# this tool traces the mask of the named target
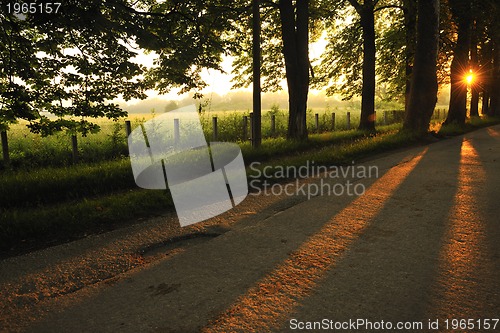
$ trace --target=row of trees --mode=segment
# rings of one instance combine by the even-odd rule
[[[479,115],[478,104],[482,97],[482,113],[500,115],[499,95],[500,83],[500,10],[497,0],[258,0],[186,0],[172,0],[160,2],[151,0],[65,0],[57,13],[14,14],[3,5],[0,15],[0,127],[5,128],[18,119],[27,119],[33,131],[47,134],[64,129],[85,134],[99,129],[88,118],[97,117],[118,118],[125,113],[110,101],[120,96],[125,99],[146,97],[145,89],[157,89],[161,94],[179,86],[182,92],[202,89],[206,84],[200,76],[202,68],[220,69],[221,56],[234,55],[235,88],[251,84],[254,77],[252,66],[253,44],[252,5],[259,4],[262,91],[280,90],[280,82],[286,78],[289,97],[289,138],[307,138],[306,115],[309,86],[326,89],[328,93],[340,93],[347,99],[357,95],[362,97],[360,129],[374,130],[375,97],[404,100],[406,107],[405,129],[426,132],[434,108],[439,84],[451,83],[450,108],[446,122],[465,123],[468,85],[464,78],[471,73],[476,79],[472,82],[471,115]],[[153,68],[145,69],[133,61],[138,52],[154,52],[159,56]],[[329,43],[320,59],[309,59],[309,43],[325,37]],[[59,119],[51,120],[41,114],[42,110],[58,115]]]

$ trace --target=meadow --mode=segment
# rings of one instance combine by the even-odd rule
[[[0,172],[0,252],[14,252],[42,246],[49,240],[56,243],[107,229],[164,211],[174,209],[169,190],[144,191],[135,185],[129,161],[124,118],[115,122],[107,120],[98,120],[101,132],[84,137],[78,136],[79,163],[73,165],[70,135],[60,133],[46,138],[32,133],[21,123],[12,126],[8,133],[11,163],[7,166],[2,162]],[[383,112],[377,112],[377,132],[368,134],[356,129],[360,113],[351,113],[352,130],[346,130],[346,110],[308,110],[309,141],[287,140],[285,136],[287,120],[285,112],[276,108],[263,112],[262,123],[263,142],[261,148],[253,149],[248,138],[244,138],[243,117],[250,115],[248,110],[225,112],[201,112],[200,119],[208,142],[213,141],[212,122],[213,116],[218,118],[218,140],[238,142],[247,166],[254,161],[262,162],[261,167],[268,165],[304,165],[307,160],[313,160],[318,164],[344,164],[378,152],[415,144],[415,138],[400,131],[401,112],[388,112],[387,125],[383,125],[384,119]],[[132,130],[155,115],[151,114],[130,115]],[[276,118],[276,131],[271,133],[271,115]],[[331,112],[336,113],[335,130],[332,131]],[[435,118],[433,126],[439,126],[440,120]],[[316,112],[319,121],[316,129]],[[441,110],[440,119],[445,115]],[[251,131],[248,123],[247,134]]]
[[[0,169],[23,170],[30,170],[47,167],[66,167],[73,164],[71,138],[68,134],[61,132],[45,137],[30,132],[25,122],[20,122],[11,126],[7,133],[9,148],[10,164],[8,169],[4,161],[0,158]],[[114,121],[103,119],[94,120],[102,128],[98,134],[90,134],[85,137],[77,135],[78,147],[78,158],[80,164],[93,164],[122,159],[126,157],[128,152],[124,118]],[[200,119],[207,141],[214,141],[213,124],[213,117],[217,117],[218,130],[217,141],[227,141],[243,143],[250,139],[250,110],[235,110],[233,111],[212,111],[200,113]],[[347,130],[347,110],[308,109],[307,120],[310,133],[322,133],[334,130],[338,131]],[[286,133],[288,117],[286,111],[273,106],[270,110],[263,110],[262,117],[262,138],[268,138],[286,137]],[[158,114],[150,111],[150,113],[130,115],[127,119],[131,121],[132,129]],[[388,125],[402,121],[402,112],[397,110],[397,113],[389,112],[387,120]],[[351,128],[355,128],[359,122],[359,112],[350,112],[350,118]],[[377,124],[384,124],[384,116],[382,111],[377,113]],[[333,111],[335,115],[335,128],[333,128],[332,117]],[[245,132],[243,117],[247,116],[246,130]],[[272,129],[272,116],[275,120],[275,125]],[[316,127],[316,114],[318,114],[318,126]]]

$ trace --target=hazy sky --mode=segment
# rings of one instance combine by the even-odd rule
[[[203,70],[202,77],[208,85],[202,92],[206,94],[215,93],[221,95],[228,93],[231,89],[232,83],[231,84],[232,74],[231,76],[233,57],[224,56],[221,66],[227,74],[224,74],[216,70]],[[320,40],[312,44],[311,42],[309,52],[311,61],[319,57],[325,48],[327,42],[324,38],[320,38]],[[147,93],[150,98],[154,98],[156,97],[167,100],[179,100],[186,96],[177,94],[180,89],[173,89],[168,94],[160,95],[155,91],[148,91]],[[135,57],[135,61],[149,67],[152,67],[155,56],[154,54],[147,54],[141,53]],[[138,100],[132,100],[126,104],[134,104],[138,102]],[[282,87],[286,90],[286,82],[282,81]],[[247,88],[238,90],[252,90],[251,86]],[[124,102],[118,99],[117,102]]]

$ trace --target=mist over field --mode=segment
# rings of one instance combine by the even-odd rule
[[[119,104],[122,108],[130,114],[140,114],[149,113],[153,110],[157,113],[165,112],[194,103],[198,106],[201,102],[205,111],[252,111],[252,92],[239,90],[222,95],[215,93],[205,94],[202,99],[194,100],[192,94],[186,94],[180,97],[176,100],[167,100],[159,97],[155,97],[129,104],[124,102]],[[348,101],[343,101],[340,95],[328,96],[323,92],[310,92],[308,99],[308,108],[313,109],[328,109],[334,113],[336,109],[341,110],[359,111],[361,102],[360,96]],[[278,105],[281,110],[288,110],[288,95],[284,90],[279,92],[267,93],[262,94],[262,107],[265,111],[271,109],[274,105]],[[403,110],[403,105],[396,101],[387,101],[383,99],[384,95],[380,94],[376,101],[376,108],[381,109],[392,109]],[[449,101],[449,91],[448,86],[443,86],[438,97],[438,106],[445,106]]]

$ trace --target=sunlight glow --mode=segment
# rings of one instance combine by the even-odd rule
[[[469,74],[466,78],[468,84],[471,84],[473,80],[473,78],[474,78],[472,74]]]
[[[466,77],[466,80],[469,85],[474,81],[474,76],[472,72],[472,69]]]
[[[460,316],[466,313],[476,317],[481,313],[483,301],[477,296],[476,291],[480,287],[476,276],[491,276],[494,269],[490,263],[486,261],[484,252],[487,247],[486,239],[487,231],[485,224],[487,220],[483,213],[482,203],[478,199],[478,194],[484,187],[487,180],[485,171],[477,151],[469,140],[463,140],[461,149],[457,183],[458,187],[454,200],[454,204],[450,210],[446,234],[443,239],[439,262],[439,277],[433,294],[437,295],[430,310],[436,317],[450,313]],[[478,313],[470,314],[471,309],[475,309]]]

